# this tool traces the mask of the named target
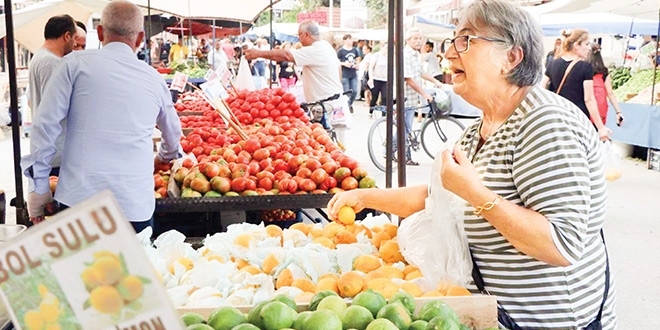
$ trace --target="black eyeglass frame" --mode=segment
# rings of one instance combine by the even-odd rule
[[[491,42],[496,42],[507,43],[507,41],[503,39],[486,37],[482,36],[468,35],[460,35],[453,38],[447,38],[442,41],[441,46],[441,50],[444,54],[449,48],[449,47],[453,46],[455,51],[458,53],[462,53],[468,50],[470,46],[470,41],[473,39],[479,39]],[[465,49],[459,50],[456,46],[456,40],[460,38],[465,39]],[[448,43],[452,46],[447,46]]]

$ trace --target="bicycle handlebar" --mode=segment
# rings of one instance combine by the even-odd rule
[[[301,103],[301,107],[305,108],[312,105],[319,104],[330,101],[338,99],[340,96],[345,95],[349,97],[353,94],[353,93],[352,89],[342,93],[338,93],[333,95],[329,97],[318,101],[312,102],[305,102]]]

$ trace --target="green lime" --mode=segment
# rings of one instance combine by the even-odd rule
[[[322,290],[324,291],[320,291],[314,295],[310,301],[308,310],[311,311],[315,311],[320,301],[324,298],[332,295],[337,296],[339,295],[335,292],[330,290]]]
[[[286,304],[279,301],[273,301],[264,305],[259,313],[263,330],[276,330],[291,327],[297,312]]]
[[[279,301],[284,303],[291,308],[296,311],[298,307],[295,301],[291,298],[286,295],[282,294],[280,294],[276,296],[270,301]]]
[[[183,314],[181,317],[183,321],[186,326],[197,324],[204,324],[206,320],[205,321],[204,317],[197,313],[191,312],[190,312]]]
[[[236,326],[230,330],[261,330],[260,328],[252,324],[248,323],[244,323]]]
[[[344,315],[342,319],[342,324],[344,329],[349,329],[351,328],[360,330],[364,330],[374,319],[373,315],[371,313],[367,308],[357,305],[351,305],[345,310]]]
[[[378,312],[387,302],[385,298],[381,293],[368,289],[368,290],[358,293],[353,299],[352,305],[358,305],[367,308],[372,314],[374,318],[376,317]]]
[[[263,327],[262,321],[260,317],[260,312],[264,305],[270,302],[268,301],[263,301],[254,306],[250,311],[247,316],[247,322],[248,322],[260,328],[264,328]]]
[[[303,323],[303,330],[342,330],[342,323],[340,318],[333,312],[329,310],[325,310],[321,309],[313,312],[306,319]]]
[[[230,330],[237,325],[241,324],[246,322],[247,320],[243,312],[234,307],[228,306],[223,306],[213,311],[209,316],[207,324],[211,326],[214,330]]]
[[[440,300],[432,300],[421,306],[415,315],[414,319],[419,320],[424,320],[428,322],[436,316],[440,316],[454,320],[457,323],[461,323],[458,316],[449,305],[444,302]]]
[[[294,320],[292,327],[296,330],[302,330],[304,321],[314,312],[310,311],[304,311],[299,313],[298,313]]]
[[[324,309],[329,310],[333,312],[342,319],[344,313],[348,306],[346,302],[342,297],[336,296],[331,295],[324,298],[318,303],[317,310]]]
[[[367,327],[366,330],[399,330],[396,325],[389,320],[387,319],[376,319],[370,323]]]
[[[400,301],[406,309],[411,317],[414,313],[416,308],[416,303],[414,297],[410,294],[406,292],[402,291],[400,291],[396,293],[390,298],[389,303],[392,303],[396,301]]]
[[[417,320],[412,322],[409,328],[409,330],[425,330],[427,326],[428,322],[423,320]]]
[[[426,330],[461,330],[460,324],[454,320],[450,318],[446,318],[443,316],[436,316],[428,322]]]
[[[406,309],[400,301],[396,301],[386,305],[380,309],[377,315],[377,318],[382,318],[390,320],[393,323],[401,330],[407,330],[412,322],[411,317]]]
[[[189,325],[184,329],[189,330],[210,330],[214,329],[210,326],[206,324],[191,324],[193,325]]]

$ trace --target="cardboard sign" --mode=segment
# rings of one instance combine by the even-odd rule
[[[154,329],[183,330],[184,326],[138,241],[132,228],[122,213],[110,191],[105,191],[86,201],[64,211],[44,222],[31,228],[0,248],[0,295],[8,307],[15,329],[83,329],[87,330]]]
[[[204,77],[205,80],[209,81],[217,78],[218,76],[216,72],[211,69],[208,69]]]
[[[222,66],[215,71],[216,75],[220,78],[221,82],[226,85],[232,80],[233,76],[232,72],[229,70],[227,66]]]
[[[215,102],[220,102],[221,99],[225,99],[229,96],[225,88],[223,87],[221,82],[217,79],[213,80],[210,80],[204,83],[200,84],[200,88],[209,99]]]
[[[188,75],[185,74],[180,72],[176,72],[174,76],[170,85],[170,90],[175,90],[181,92],[183,92],[185,88],[188,79]]]

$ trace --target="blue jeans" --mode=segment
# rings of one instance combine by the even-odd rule
[[[350,90],[352,90],[352,94],[350,96],[349,101],[349,105],[352,105],[356,97],[357,93],[359,93],[358,86],[358,80],[357,76],[352,78],[342,78],[342,83],[344,92],[346,92]]]
[[[148,227],[150,227],[154,228],[154,220],[153,215],[149,220],[138,222],[130,222],[134,229],[136,233],[140,233],[143,230]],[[55,201],[56,207],[57,208],[56,212],[62,211],[69,208],[69,206]]]
[[[255,61],[254,64],[253,63],[257,75],[263,77],[265,77],[266,73],[265,71],[266,67],[266,62],[264,61]]]

